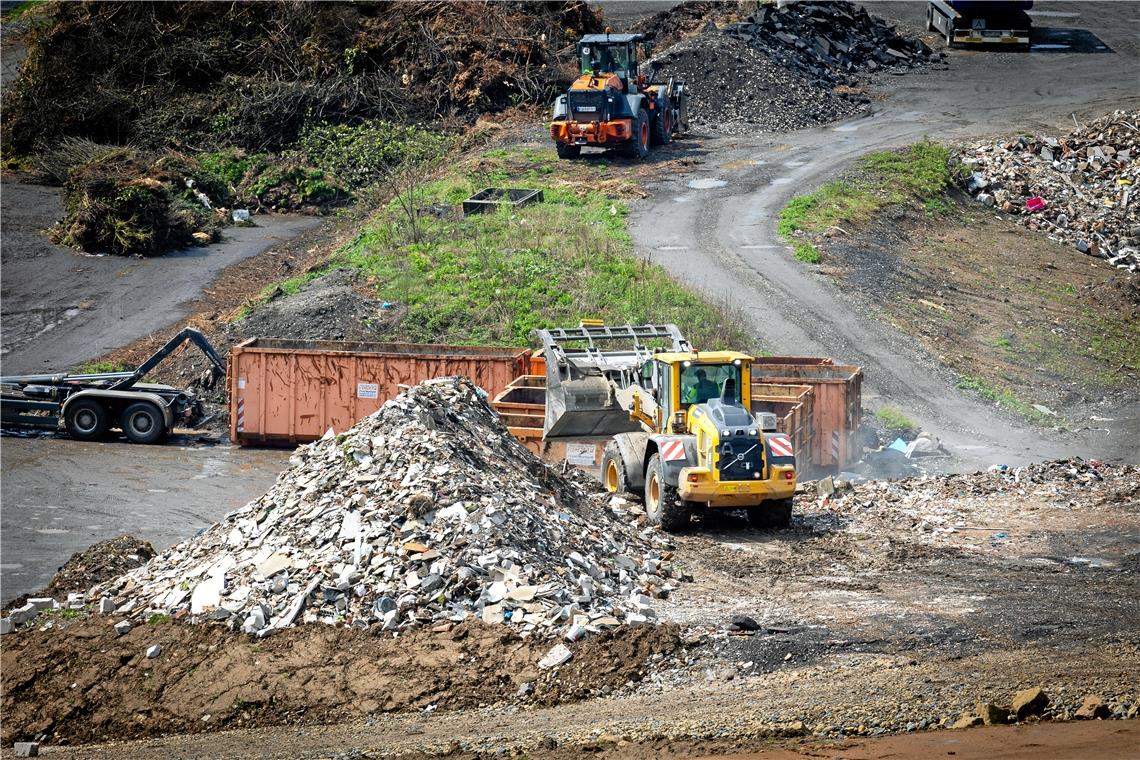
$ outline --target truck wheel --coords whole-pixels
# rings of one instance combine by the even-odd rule
[[[638,113],[633,125],[633,138],[627,149],[627,156],[634,158],[644,158],[649,155],[650,143],[650,131],[649,118],[645,109],[639,109]]]
[[[120,419],[120,427],[131,442],[143,444],[154,444],[163,438],[166,432],[164,417],[161,412],[154,404],[147,402],[137,402],[128,406],[123,412]]]
[[[646,475],[645,492],[645,501],[647,517],[651,524],[659,525],[665,532],[676,532],[688,526],[690,519],[688,505],[679,497],[677,488],[666,483],[664,475],[664,467],[659,455],[655,453],[650,459]]]
[[[652,133],[651,137],[653,145],[665,145],[671,142],[673,126],[672,123],[672,105],[667,101],[663,101],[660,105],[659,112],[653,122]]]
[[[756,507],[747,508],[748,521],[757,528],[771,529],[786,528],[790,524],[793,506],[793,498],[769,501]]]
[[[96,399],[80,399],[68,404],[65,420],[65,425],[68,432],[75,439],[85,441],[93,441],[102,438],[108,430],[108,416],[106,408]]]
[[[557,142],[556,147],[557,154],[560,159],[573,159],[579,157],[581,150],[581,145]]]

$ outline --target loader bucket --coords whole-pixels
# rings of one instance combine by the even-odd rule
[[[620,433],[640,430],[639,424],[631,420],[628,412],[619,406],[607,381],[600,377],[587,377],[579,379],[563,381],[552,387],[548,385],[546,396],[546,411],[544,429],[544,439],[561,438],[610,436]]]

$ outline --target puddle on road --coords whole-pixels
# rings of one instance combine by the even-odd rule
[[[840,132],[853,132],[859,130],[862,124],[846,124],[833,128],[833,131]]]
[[[695,189],[710,189],[722,187],[726,185],[727,181],[717,178],[703,178],[691,180],[687,183],[688,187]]]
[[[787,168],[795,168],[800,167],[806,165],[809,161],[801,160],[790,160],[783,163],[782,165]]]
[[[770,180],[770,185],[779,185],[791,183],[794,179],[791,177],[777,177]]]
[[[687,203],[692,201],[692,198],[684,196],[678,196],[673,198],[673,201],[679,203]]]
[[[71,532],[67,529],[57,528],[39,528],[34,530],[36,533],[45,534],[65,534]]]

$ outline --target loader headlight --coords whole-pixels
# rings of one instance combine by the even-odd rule
[[[756,436],[757,434],[757,430],[755,429],[750,429],[748,432],[749,436]]]
[[[721,430],[720,433],[723,438],[726,438],[731,436],[731,431],[726,429],[725,430]]]

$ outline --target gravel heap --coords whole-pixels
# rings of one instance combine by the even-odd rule
[[[1007,141],[981,143],[962,148],[957,155],[966,171],[965,186],[980,202],[1019,217],[1019,222],[1030,229],[1043,231],[1056,240],[1073,246],[1080,252],[1105,259],[1115,266],[1135,273],[1140,267],[1140,220],[1137,184],[1140,180],[1140,111],[1117,111],[1058,138],[1047,136],[1020,136]]]
[[[841,95],[812,82],[800,74],[786,68],[741,40],[717,33],[705,33],[679,44],[654,61],[653,81],[663,81],[671,77],[685,82],[688,91],[687,118],[690,125],[730,134],[742,134],[757,131],[788,131],[827,123],[856,114],[862,110],[865,99],[862,95]]]
[[[764,52],[787,68],[800,73],[826,86],[855,83],[859,73],[887,70],[900,71],[920,66],[943,55],[935,53],[921,41],[898,35],[894,27],[855,4],[843,2],[800,2],[780,7],[772,5],[763,6],[745,20],[725,26],[721,32],[736,37]]]
[[[477,617],[488,623],[507,624],[519,633],[545,636],[563,633],[573,639],[602,628],[653,621],[652,597],[665,598],[671,589],[672,566],[656,548],[657,533],[621,519],[605,507],[606,497],[581,473],[560,474],[539,460],[510,434],[473,384],[462,378],[440,378],[407,390],[350,430],[300,448],[270,491],[195,537],[168,550],[143,567],[91,590],[89,598],[137,620],[161,612],[196,622],[219,621],[261,636],[301,621],[398,630]]]

